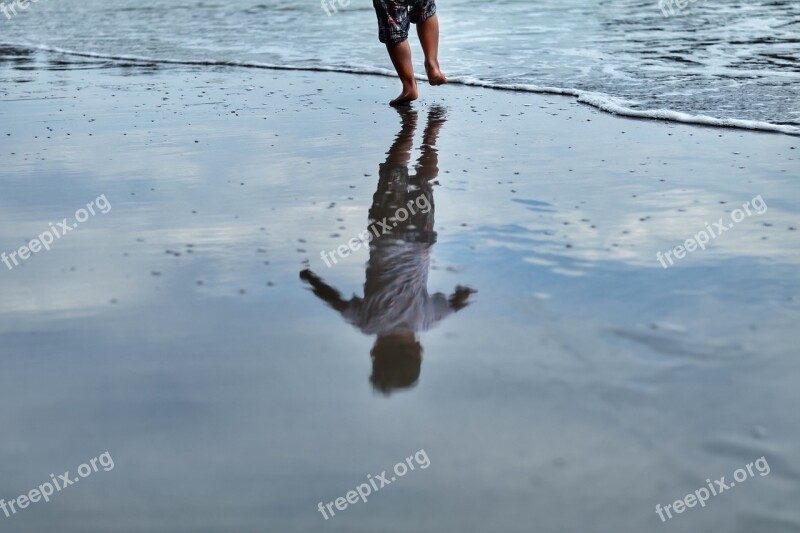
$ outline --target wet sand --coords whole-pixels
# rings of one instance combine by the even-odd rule
[[[161,67],[41,55],[0,62],[0,252],[14,250],[103,194],[112,206],[11,270],[0,264],[0,386],[3,391],[0,496],[7,500],[109,449],[117,466],[5,520],[17,532],[38,532],[56,525],[65,532],[167,531],[577,531],[614,532],[727,530],[754,533],[799,531],[798,378],[798,230],[800,143],[798,137],[617,118],[565,98],[455,87],[422,88],[422,100],[401,113],[384,105],[397,91],[394,81],[378,77],[220,68]],[[662,524],[655,510],[765,455],[772,470]],[[431,463],[325,522],[316,505],[334,500],[423,448]],[[422,193],[433,208],[328,267],[320,254],[335,249]],[[656,258],[759,195],[769,209],[746,219],[665,270]]]

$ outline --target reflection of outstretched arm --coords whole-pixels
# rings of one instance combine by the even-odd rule
[[[472,302],[469,302],[469,297],[477,291],[467,287],[457,286],[454,293],[448,297],[448,296],[442,293],[433,294],[430,300],[430,314],[426,322],[427,326],[423,329],[428,329],[448,316],[461,310],[468,306]]]
[[[468,300],[471,295],[478,291],[467,287],[457,286],[455,292],[449,297],[449,303],[452,309],[457,312],[468,306],[470,302]]]
[[[341,298],[341,294],[335,289],[327,284],[310,270],[306,269],[300,273],[300,278],[309,283],[312,287],[314,294],[337,311],[342,312],[348,308],[349,303]]]

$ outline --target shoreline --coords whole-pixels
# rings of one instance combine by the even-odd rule
[[[579,103],[619,117],[639,120],[658,121],[716,128],[725,128],[796,136],[800,136],[800,126],[736,118],[721,118],[666,109],[637,109],[622,105],[617,98],[611,95],[578,89],[540,86],[525,84],[500,84],[454,76],[449,78],[449,84],[503,91],[545,95],[555,95],[572,97]],[[397,79],[396,73],[388,69],[370,68],[283,65],[255,62],[228,60],[190,60],[155,58],[140,56],[105,54],[78,51],[49,46],[13,43],[0,43],[0,46],[8,46],[21,48],[28,50],[67,55],[68,56],[152,64],[246,68],[278,71],[338,73],[368,76],[379,76]],[[428,81],[424,75],[417,73],[416,78],[422,81]]]

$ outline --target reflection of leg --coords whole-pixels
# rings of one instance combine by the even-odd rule
[[[402,124],[401,129],[392,145],[387,153],[386,164],[394,166],[400,166],[407,167],[410,161],[411,153],[413,146],[413,141],[417,123],[417,112],[408,108],[396,108],[400,115]]]
[[[401,119],[401,128],[394,141],[387,152],[385,163],[381,164],[379,168],[379,178],[376,191],[373,197],[373,203],[369,212],[370,223],[379,223],[385,219],[392,220],[398,208],[402,203],[408,188],[409,178],[408,168],[410,161],[417,121],[417,112],[408,106],[394,107]]]
[[[391,44],[386,44],[389,55],[402,84],[402,91],[400,95],[389,103],[392,105],[399,105],[406,104],[417,99],[419,95],[413,69],[411,49],[407,39],[399,43]]]
[[[446,121],[445,109],[438,106],[434,106],[429,111],[425,130],[423,136],[423,143],[421,149],[421,155],[417,162],[417,177],[422,183],[435,179],[438,175],[438,150],[435,148],[439,133],[441,129]]]
[[[417,30],[420,41],[425,57],[425,66],[428,79],[430,84],[435,86],[445,84],[449,81],[441,71],[438,59],[439,33],[439,24],[437,14],[433,16],[417,24]]]
[[[437,105],[431,107],[428,113],[425,131],[424,132],[423,143],[428,145],[435,146],[439,133],[446,120],[446,108]]]

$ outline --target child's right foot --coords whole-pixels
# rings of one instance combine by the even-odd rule
[[[413,86],[406,88],[404,87],[402,93],[396,98],[389,102],[391,106],[397,106],[406,104],[416,100],[420,97],[416,85]]]
[[[449,83],[446,77],[441,71],[438,63],[426,62],[425,67],[427,75],[430,85],[435,86],[443,85]]]

